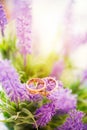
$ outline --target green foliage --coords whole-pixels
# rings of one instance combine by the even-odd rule
[[[15,44],[16,40],[15,36],[13,39],[9,38],[7,39],[3,38],[1,43],[0,44],[0,51],[2,55],[3,58],[6,59],[4,58],[9,59],[12,57],[13,58],[15,54],[16,50]]]
[[[6,95],[2,92],[0,92],[0,100],[1,98],[0,107],[0,111],[3,112],[3,113],[5,117],[5,118],[4,120],[0,120],[2,122],[6,123],[7,125],[8,126],[12,128],[12,127],[14,128],[15,126],[15,130],[20,127],[22,128],[22,127],[26,126],[30,127],[31,125],[35,125],[37,129],[38,130],[38,128],[36,122],[34,118],[34,116],[30,110],[30,108],[33,112],[32,108],[35,106],[32,107],[32,103],[27,102],[23,102],[15,103],[8,100],[10,99],[7,99]]]
[[[49,76],[51,72],[54,61],[58,60],[57,59],[57,56],[54,54],[52,57],[51,55],[53,54],[50,54],[47,58],[45,57],[40,57],[42,56],[36,57],[33,55],[28,55],[26,58],[26,67],[24,64],[23,56],[19,53],[17,53],[13,59],[12,57],[12,62],[20,75],[21,81],[24,82],[25,82],[31,78],[41,77],[39,78],[41,78]]]
[[[5,118],[4,120],[0,120],[0,122],[1,122],[5,123],[10,130],[26,130],[24,129],[29,130],[29,129],[32,130],[49,130],[47,129],[51,130],[58,126],[59,125],[63,124],[64,120],[65,122],[66,115],[60,115],[53,117],[52,121],[49,122],[47,126],[42,128],[38,128],[38,127],[34,118],[34,113],[36,109],[37,108],[41,106],[43,104],[47,102],[46,98],[45,100],[45,97],[43,101],[38,103],[28,102],[22,102],[16,103],[9,101],[9,100],[4,93],[5,92],[0,92],[0,101],[1,99],[0,106],[0,112],[2,112],[3,113]],[[35,125],[36,127],[36,129],[32,126]]]

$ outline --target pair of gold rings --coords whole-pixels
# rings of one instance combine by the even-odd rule
[[[57,83],[55,79],[51,77],[45,77],[47,78],[42,79],[44,78],[33,78],[27,81],[26,86],[27,91],[32,94],[40,94],[44,96],[47,96],[56,89],[57,85]],[[48,85],[50,85],[50,89],[49,89],[47,84],[50,82],[51,83],[54,83],[54,85],[52,89],[50,84]]]

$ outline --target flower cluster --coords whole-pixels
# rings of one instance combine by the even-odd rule
[[[63,38],[64,37],[63,41],[64,43],[63,51],[65,55],[69,54],[74,50],[75,50],[82,44],[83,44],[87,43],[87,31],[86,31],[83,33],[81,33],[75,34],[73,30],[74,26],[73,26],[75,22],[75,20],[73,16],[74,8],[73,8],[75,4],[76,1],[74,0],[70,0],[66,11],[65,12],[64,22],[65,26],[64,34]]]
[[[70,110],[75,108],[76,106],[76,95],[72,95],[71,92],[71,90],[62,88],[58,88],[58,90],[54,92],[50,95],[49,94],[49,99],[53,101],[56,109],[60,109],[67,112]]]
[[[51,103],[44,104],[42,107],[37,109],[35,113],[35,117],[38,125],[39,126],[41,127],[46,125],[52,118],[55,114],[58,109],[59,111],[59,109],[64,111],[67,112],[70,110],[75,108],[76,106],[76,97],[72,95],[70,90],[64,89],[62,85],[58,84],[58,82],[56,80],[50,77],[45,77],[47,78],[43,78],[44,83],[45,82],[47,90],[45,90],[50,92],[49,95],[46,95],[47,100],[51,101],[49,102]],[[5,60],[0,62],[0,81],[8,96],[10,100],[15,102],[29,100],[27,101],[32,101],[36,102],[38,99],[43,100],[43,99],[39,97],[42,97],[40,93],[38,94],[33,94],[28,92],[25,86],[25,84],[22,84],[20,81],[19,76],[15,69],[14,68],[8,60]],[[56,82],[53,82],[54,80]],[[57,87],[56,88],[56,89],[53,88]],[[53,79],[53,81],[51,80]]]
[[[57,85],[56,87],[58,88],[54,89],[55,85],[51,80],[51,82],[47,82],[48,78],[44,78],[46,83],[47,88],[49,88],[49,84],[50,84],[50,87],[53,88],[53,92],[50,93],[47,97],[48,100],[49,98],[50,102],[50,103],[44,105],[40,108],[36,110],[35,117],[36,117],[38,126],[45,126],[52,118],[56,113],[57,112],[59,111],[57,110],[60,110],[66,113],[67,112],[68,112],[76,107],[76,96],[72,95],[70,90],[64,89],[63,86],[61,86],[57,81]],[[47,89],[49,90],[51,89]]]
[[[0,64],[0,81],[2,84],[2,85],[11,101],[16,101],[17,102],[19,100],[25,100],[24,97],[25,99],[26,91],[24,89],[24,84],[23,86],[20,82],[18,73],[16,71],[13,66],[12,67],[10,61],[4,60],[6,61],[1,61]]]
[[[41,96],[39,95],[33,95],[27,92],[26,87],[26,85],[21,83],[19,77],[18,73],[17,72],[13,66],[11,65],[10,61],[6,60],[4,61],[0,61],[0,81],[2,85],[5,90],[5,91],[7,94],[7,95],[11,101],[17,102],[20,101],[26,101],[24,100],[31,101],[36,101],[41,99]]]
[[[18,41],[17,44],[17,46],[21,53],[21,55],[22,53],[25,57],[26,55],[31,53],[31,23],[32,19],[31,12],[31,1],[29,0],[30,1],[25,0],[21,0],[17,1],[17,0],[15,2],[15,7],[16,5],[15,9],[17,10],[17,13],[15,17],[16,19],[17,34]]]
[[[87,130],[85,129],[86,125],[85,128],[83,122],[82,124],[82,119],[84,116],[84,114],[82,112],[74,110],[73,110],[69,112],[69,116],[66,120],[66,121],[62,126],[58,127],[58,129],[56,130]]]
[[[58,80],[60,78],[65,67],[64,65],[64,61],[62,60],[57,61],[56,63],[54,63],[51,74],[49,74],[53,77],[56,77]]]
[[[55,114],[55,107],[53,103],[50,103],[43,105],[41,108],[37,109],[35,113],[35,117],[37,120],[37,124],[39,127],[43,127],[47,125],[46,124],[50,121],[51,121],[52,118]]]
[[[0,29],[3,37],[4,35],[4,30],[5,26],[7,23],[7,19],[5,14],[4,9],[1,3],[0,4]]]

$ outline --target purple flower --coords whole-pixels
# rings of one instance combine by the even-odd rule
[[[17,41],[17,46],[20,51],[20,53],[24,55],[25,57],[26,55],[31,53],[31,23],[32,19],[31,12],[31,6],[30,8],[31,4],[31,0],[21,0],[17,1],[17,0],[15,2],[15,6],[16,6],[15,8],[17,12],[15,18],[16,16],[16,21],[17,33],[18,43]]]
[[[57,130],[86,130],[82,128],[84,128],[84,124],[82,123],[82,119],[84,116],[84,114],[82,112],[74,110],[73,109],[70,113],[69,111],[69,117],[67,118],[65,123],[61,126],[56,129]]]
[[[35,116],[38,127],[42,127],[46,125],[49,121],[51,121],[52,118],[55,114],[55,105],[54,107],[53,103],[49,103],[42,106],[42,107],[36,110]]]
[[[78,47],[82,44],[83,44],[87,43],[87,31],[83,33],[75,34],[73,29],[75,21],[74,17],[72,16],[74,16],[73,13],[74,11],[73,10],[74,8],[73,7],[75,2],[73,1],[75,0],[70,0],[66,11],[65,10],[64,23],[65,26],[63,36],[64,37],[63,40],[64,44],[63,48],[63,52],[65,55],[69,55],[74,49],[75,51],[77,47]]]
[[[84,124],[83,129],[83,130],[87,130],[87,124]]]
[[[6,60],[5,61],[1,61],[0,64],[0,81],[2,85],[5,90],[6,93],[10,100],[15,102],[20,101],[26,101],[24,100],[32,101],[36,101],[41,99],[41,96],[39,95],[33,95],[28,92],[24,83],[23,85],[20,81],[19,76],[15,69],[14,68],[11,64],[10,61]]]
[[[81,76],[82,80],[81,82],[83,82],[87,80],[87,69],[86,69],[82,72],[82,78]]]
[[[73,16],[73,12],[74,0],[70,0],[66,9],[64,18],[64,22],[66,31],[69,31],[70,31],[70,30],[72,26],[73,21],[73,17],[71,16]],[[69,30],[67,30],[67,29],[68,29]]]
[[[67,112],[72,109],[76,108],[76,101],[77,103],[76,99],[76,95],[71,94],[71,90],[67,89],[65,89],[62,87],[57,87],[59,88],[55,88],[57,89],[53,91],[48,97],[53,103],[55,105],[55,109],[63,110],[63,111]]]
[[[2,5],[1,4],[0,2],[0,29],[3,37],[4,35],[4,30],[5,26],[7,23],[7,19]]]
[[[26,92],[22,89],[24,89],[24,85],[21,84],[19,78],[19,76],[15,69],[11,65],[9,61],[5,60],[6,61],[1,61],[0,64],[0,81],[7,94],[11,101],[15,101],[22,100],[25,93]]]
[[[55,78],[59,79],[64,69],[64,61],[62,60],[60,60],[56,62],[53,66],[53,67],[52,71],[50,75],[53,77],[57,77]]]
[[[36,117],[36,121],[39,127],[42,127],[46,125],[52,118],[56,113],[58,116],[58,112],[61,113],[59,112],[65,113],[69,112],[71,110],[76,108],[76,96],[71,94],[71,91],[67,89],[64,89],[61,83],[62,82],[57,82],[54,78],[53,81],[51,77],[46,77],[48,78],[44,78],[44,80],[46,83],[46,91],[50,92],[48,96],[47,94],[47,99],[51,102],[49,103],[44,105],[40,108],[36,110],[35,117]],[[56,85],[55,82],[54,81],[56,81]],[[56,89],[55,87],[56,86]]]
[[[80,45],[83,44],[87,43],[87,32],[84,32],[86,33],[76,35],[75,37],[75,34],[72,38],[73,43],[72,44],[74,43],[73,49],[74,47],[74,49]]]

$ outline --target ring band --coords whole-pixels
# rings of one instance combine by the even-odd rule
[[[27,81],[27,83],[26,83],[26,87],[28,91],[30,92],[31,94],[39,94],[39,93],[44,93],[45,90],[46,90],[46,86],[45,83],[43,79],[40,79],[40,78],[34,78]],[[36,89],[34,89],[29,87],[30,84],[33,84],[34,86],[36,86]],[[42,88],[38,88],[39,87],[39,85],[42,85],[43,86]],[[35,83],[36,83],[36,84]],[[35,85],[34,84],[35,84]],[[42,94],[43,95],[43,94]]]
[[[29,93],[34,94],[40,94],[44,96],[48,96],[49,95],[54,91],[57,89],[57,82],[54,78],[50,77],[47,77],[42,79],[40,78],[33,78],[27,81],[26,86],[26,87],[29,92]],[[55,88],[52,88],[50,87],[50,91],[49,88],[50,85],[51,86],[50,83],[50,82],[55,84],[54,87]],[[36,85],[36,89],[30,88],[29,85],[31,85],[32,83],[35,87]],[[38,88],[40,84],[41,86],[42,84],[42,88]],[[36,83],[36,84],[35,85],[35,83]],[[49,84],[49,85],[48,86],[48,84]]]
[[[50,93],[49,94],[56,90],[58,87],[58,82],[52,77],[47,77],[42,79],[47,83],[46,86],[46,92]],[[53,89],[51,84],[52,83],[54,83],[54,84],[53,87],[54,85]],[[48,83],[50,87],[50,88],[49,90]],[[50,83],[50,82],[51,82],[51,83]]]

